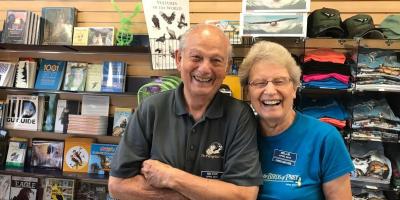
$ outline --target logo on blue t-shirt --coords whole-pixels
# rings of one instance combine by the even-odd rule
[[[287,165],[294,166],[295,166],[297,158],[297,154],[292,152],[284,151],[278,149],[274,149],[272,160],[274,162],[275,162]]]

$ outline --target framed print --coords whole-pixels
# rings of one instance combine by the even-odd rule
[[[307,22],[307,18],[306,13],[242,13],[240,16],[240,36],[266,37],[306,37]]]
[[[243,13],[254,12],[309,12],[310,10],[310,0],[243,0],[242,7],[242,11]]]

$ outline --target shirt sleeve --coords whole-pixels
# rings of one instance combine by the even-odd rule
[[[257,124],[254,115],[251,110],[250,107],[246,106],[241,113],[237,125],[236,131],[229,146],[228,155],[225,155],[225,160],[224,173],[221,178],[221,180],[235,184],[243,186],[257,186],[262,184],[262,174],[259,159],[259,154],[257,144]]]
[[[144,126],[140,120],[143,119],[143,110],[140,105],[131,117],[127,126],[126,132],[122,137],[119,144],[115,154],[114,154],[111,165],[111,170],[110,175],[115,177],[124,178],[132,177],[138,175],[142,166],[142,162],[150,157],[151,141],[151,136],[147,135],[146,134],[143,128]]]
[[[353,171],[354,167],[348,151],[346,147],[343,139],[339,132],[334,128],[332,127],[331,131],[329,131],[324,139],[321,149],[322,162],[321,167],[321,174],[322,182],[324,183],[328,182]]]

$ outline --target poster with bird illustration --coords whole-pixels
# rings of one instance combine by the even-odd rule
[[[155,70],[161,70],[176,69],[175,60],[175,51],[179,46],[179,41],[181,37],[190,27],[189,10],[189,0],[142,0],[148,33],[150,40],[150,47],[152,58],[152,68]]]

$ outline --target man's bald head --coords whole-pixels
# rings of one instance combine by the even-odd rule
[[[206,24],[199,24],[197,25],[192,27],[183,34],[180,40],[179,49],[182,52],[186,47],[187,41],[195,39],[199,37],[204,37],[216,40],[223,44],[227,46],[228,58],[230,61],[232,54],[232,46],[231,46],[229,38],[225,35],[223,31],[214,25]]]

